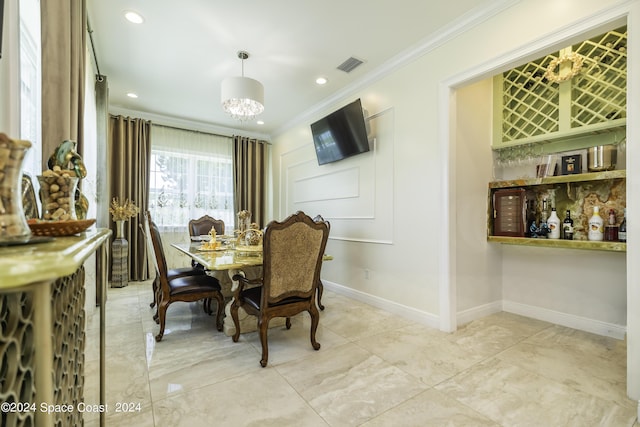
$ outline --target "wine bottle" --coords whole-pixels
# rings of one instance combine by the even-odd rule
[[[604,233],[604,241],[618,241],[618,231],[619,233],[618,227],[616,224],[615,210],[611,209],[610,208],[609,213],[608,225],[605,226]]]
[[[544,238],[548,238],[548,232],[549,230],[547,222],[547,198],[543,199],[542,207],[540,217],[539,230],[539,236]]]
[[[566,210],[566,216],[563,222],[563,239],[568,240],[573,240],[573,224],[574,222],[570,215],[570,210]]]
[[[551,213],[547,221],[547,224],[549,228],[549,232],[548,239],[560,239],[560,221],[557,215],[556,209],[555,207],[551,209]]]
[[[599,206],[594,206],[593,210],[593,214],[588,222],[589,229],[588,230],[588,240],[593,241],[600,241],[604,240],[604,233],[603,220],[599,213]]]
[[[626,222],[626,208],[624,208],[624,214],[623,219],[619,227],[618,238],[619,242],[626,242],[627,240],[627,236],[626,227],[627,229]]]

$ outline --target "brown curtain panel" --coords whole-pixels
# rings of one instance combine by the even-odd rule
[[[139,231],[139,225],[144,218],[143,214],[148,208],[148,184],[150,173],[151,142],[150,138],[151,122],[140,119],[120,116],[111,116],[109,122],[109,155],[111,159],[110,184],[110,201],[117,196],[121,202],[125,199],[133,200],[140,210],[140,214],[125,223],[125,237],[129,244],[129,280],[136,281],[146,280],[149,276],[147,267],[146,246],[144,238]],[[115,236],[115,223],[111,222],[112,229]]]
[[[42,70],[42,170],[47,169],[47,159],[61,142],[68,139],[77,141],[78,153],[83,154],[83,140],[86,30],[86,0],[40,0],[41,20]]]
[[[252,221],[257,223],[262,228],[265,224],[266,176],[266,142],[239,136],[234,136],[234,187],[235,205],[236,211],[247,210],[252,213]]]

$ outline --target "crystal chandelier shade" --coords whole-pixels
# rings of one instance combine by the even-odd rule
[[[258,81],[244,76],[244,60],[250,56],[247,52],[241,51],[237,55],[242,61],[242,76],[238,77],[229,77],[223,80],[221,87],[221,103],[223,108],[230,116],[241,121],[251,120],[264,111],[264,86]]]

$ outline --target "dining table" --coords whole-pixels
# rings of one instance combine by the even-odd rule
[[[238,282],[233,280],[233,276],[237,274],[245,275],[249,273],[256,274],[255,270],[260,270],[263,262],[262,245],[244,246],[234,244],[234,239],[230,236],[220,236],[222,244],[214,249],[208,249],[204,235],[202,240],[196,239],[188,243],[175,243],[171,246],[203,266],[209,275],[216,276],[214,272],[226,272],[231,281],[229,286],[225,286],[222,277],[218,277],[222,285],[222,295],[230,301],[226,304],[223,331],[227,336],[232,336],[235,332],[235,326],[230,315],[230,309],[234,293],[238,286]],[[241,307],[238,313],[241,333],[257,331],[257,322],[255,317],[247,314]],[[278,327],[285,324],[285,318],[275,318],[270,322],[269,327]],[[333,258],[329,255],[324,255],[323,260],[327,261]]]

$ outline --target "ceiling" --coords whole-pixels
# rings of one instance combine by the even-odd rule
[[[140,112],[140,118],[160,117],[238,132],[271,135],[285,128],[295,118],[339,96],[345,96],[362,81],[386,68],[454,24],[460,25],[498,2],[494,0],[458,0],[454,1],[420,0],[371,1],[367,0],[236,0],[232,1],[208,0],[87,0],[90,28],[100,74],[107,76],[111,111]],[[220,84],[225,77],[241,75],[242,64],[236,55],[239,50],[248,51],[251,57],[244,62],[244,75],[259,80],[265,87],[265,112],[258,117],[264,124],[236,121],[223,112],[220,103]],[[349,73],[338,70],[338,66],[352,56],[365,62]],[[124,11],[137,11],[146,20],[141,24],[133,24],[124,19]],[[327,85],[319,86],[314,82],[319,75],[328,78]],[[137,99],[126,97],[127,92],[139,94]]]

